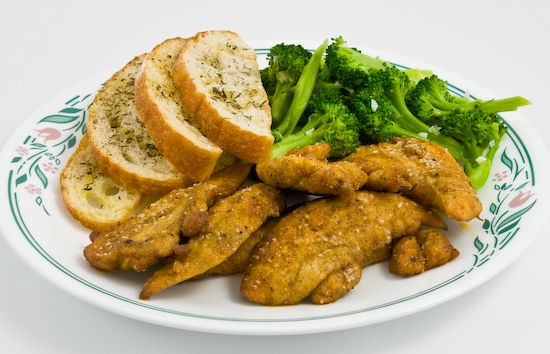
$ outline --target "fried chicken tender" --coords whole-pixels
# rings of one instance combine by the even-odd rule
[[[414,233],[423,225],[435,228],[447,229],[445,223],[433,212],[411,200],[398,194],[367,191],[357,191],[348,198],[334,197],[321,198],[304,204],[282,219],[261,242],[254,252],[241,284],[241,292],[246,298],[264,305],[289,305],[296,304],[308,296],[327,278],[326,288],[332,301],[350,289],[356,281],[340,280],[350,275],[357,279],[356,272],[373,259],[372,252],[389,244],[393,238]],[[334,289],[334,284],[342,284],[342,289]],[[319,289],[319,295],[325,296]]]
[[[208,179],[186,188],[174,190],[150,205],[140,213],[132,216],[113,231],[105,233],[92,233],[91,237],[92,243],[84,248],[84,256],[93,267],[102,270],[115,270],[113,269],[143,271],[165,257],[179,251],[180,233],[191,234],[198,232],[208,220],[207,209],[218,200],[235,192],[247,177],[251,169],[251,164],[240,162],[229,166],[214,174]]]
[[[422,273],[426,271],[445,264],[458,257],[459,253],[441,231],[432,229],[421,230],[413,236],[407,236],[397,239],[393,247],[389,265],[390,272],[397,274],[404,277],[408,277]]]
[[[417,201],[426,206],[438,209],[453,219],[463,222],[468,221],[479,216],[482,209],[481,203],[471,182],[454,158],[449,154],[447,150],[433,143],[408,137],[406,138],[396,138],[392,141],[360,147],[353,153],[347,156],[344,161],[353,162],[368,174],[368,181],[363,188],[372,190],[398,192]]]
[[[319,143],[302,149],[294,149],[286,155],[265,160],[256,166],[256,172],[259,179],[266,183],[280,188],[306,192],[318,195],[349,195],[356,191],[366,182],[369,176],[353,163],[341,161],[335,162],[328,162],[326,157],[330,149],[330,145]]]
[[[279,216],[286,207],[286,196],[280,189],[261,183],[241,190],[219,201],[209,211],[209,221],[205,228],[197,235],[191,238],[185,246],[188,251],[184,254],[168,257],[164,266],[155,272],[145,283],[139,297],[144,300],[169,287],[200,275],[217,266],[233,255],[250,236],[256,230],[270,218]]]

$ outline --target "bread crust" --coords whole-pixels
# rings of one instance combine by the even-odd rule
[[[124,150],[116,146],[121,142],[114,140],[109,140],[109,134],[120,134],[117,130],[105,132],[105,126],[111,124],[108,120],[124,116],[128,124],[132,124],[132,134],[144,136],[149,134],[146,130],[132,105],[135,105],[134,98],[134,87],[131,83],[135,78],[136,67],[139,67],[145,58],[146,54],[142,54],[129,61],[124,67],[113,75],[100,90],[94,99],[93,104],[88,111],[89,115],[87,120],[88,136],[93,153],[101,171],[112,179],[116,184],[128,189],[138,190],[144,193],[161,195],[177,188],[184,187],[189,184],[189,179],[171,166],[172,171],[166,170],[159,172],[149,168],[144,164],[138,164],[134,162],[130,162],[124,158]],[[111,91],[112,87],[116,89],[117,94],[122,89],[127,90],[124,95],[115,97]],[[156,158],[162,162],[163,167],[170,164],[161,156]],[[112,107],[119,104],[124,107],[119,110]]]
[[[136,82],[136,91],[135,100],[137,109],[149,132],[158,148],[162,153],[180,172],[196,181],[203,180],[211,175],[223,150],[214,144],[205,144],[194,139],[196,132],[190,132],[192,125],[177,121],[168,114],[160,101],[155,96],[156,85],[170,84],[169,82],[159,83],[154,77],[155,63],[156,57],[167,47],[174,45],[184,46],[185,38],[173,38],[165,41],[154,48],[145,61],[140,74]],[[180,103],[177,93],[173,98]],[[186,114],[182,105],[180,110]]]
[[[76,151],[71,155],[60,175],[60,184],[62,197],[67,209],[71,215],[85,227],[95,231],[106,232],[112,230],[129,217],[132,212],[141,204],[145,197],[144,193],[115,186],[113,180],[101,172],[92,152],[92,148],[89,142],[87,134],[85,134],[79,144]],[[111,188],[115,189],[116,193],[105,191]],[[95,199],[96,203],[101,205],[92,205],[91,200]]]
[[[240,39],[237,34],[230,31],[210,31],[199,33],[194,37],[187,40],[174,65],[173,78],[180,95],[181,100],[188,111],[197,121],[205,135],[211,139],[223,149],[246,161],[257,163],[269,157],[274,139],[270,132],[271,120],[271,112],[266,93],[261,83],[257,89],[258,100],[262,102],[260,107],[270,119],[264,126],[260,128],[261,132],[249,130],[225,118],[212,103],[209,97],[204,94],[199,86],[203,84],[195,81],[191,73],[193,69],[187,61],[186,56],[188,51],[193,51],[196,44],[210,35],[226,34]],[[257,66],[251,69],[259,73],[254,52],[254,62]]]

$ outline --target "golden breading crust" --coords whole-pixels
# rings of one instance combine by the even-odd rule
[[[248,299],[266,305],[290,305],[298,303],[309,295],[319,284],[333,273],[350,267],[354,269],[361,268],[369,262],[373,251],[389,244],[393,238],[415,233],[423,225],[446,229],[445,223],[433,212],[398,194],[363,191],[358,191],[348,198],[332,197],[318,199],[303,205],[281,219],[278,223],[259,245],[251,257],[251,263],[247,269],[241,285],[241,291]]]
[[[259,228],[250,235],[241,245],[234,254],[218,265],[210,269],[206,272],[194,278],[195,279],[203,278],[210,275],[229,275],[237,273],[244,272],[249,263],[252,252],[254,248],[263,238],[276,224],[279,220],[279,218],[273,218],[268,220]]]
[[[195,220],[203,219],[203,225],[207,220],[196,216],[201,215],[217,200],[235,192],[248,176],[251,168],[250,164],[239,163],[229,166],[212,176],[207,180],[193,185],[187,188],[174,190],[150,205],[142,212],[131,217],[114,230],[106,233],[94,233],[92,243],[85,247],[84,256],[93,267],[102,270],[115,270],[113,269],[143,271],[163,258],[173,254],[180,241],[180,232],[187,216]]]
[[[390,272],[397,274],[404,277],[407,277],[419,274],[431,269],[445,264],[458,257],[459,253],[441,231],[432,229],[421,230],[413,236],[405,236],[396,240],[392,250],[389,266]]]
[[[280,188],[306,192],[318,195],[349,195],[361,188],[368,178],[367,174],[353,163],[341,161],[335,162],[328,162],[326,156],[330,150],[330,145],[318,143],[314,145],[299,149],[294,149],[286,155],[266,160],[256,165],[256,173],[263,182]]]
[[[342,270],[335,271],[322,281],[309,295],[311,301],[315,304],[327,304],[335,302],[336,300],[350,291],[358,284],[362,276],[362,268],[357,264],[352,264]],[[391,257],[391,244],[388,244],[372,251],[366,258],[365,266],[387,260]]]
[[[260,183],[241,190],[215,204],[209,211],[210,217],[207,226],[197,235],[191,238],[185,246],[188,251],[181,255],[177,254],[167,259],[165,265],[154,273],[146,282],[140,295],[140,299],[148,299],[153,295],[169,287],[195,277],[206,272],[210,269],[217,266],[235,253],[239,248],[252,234],[256,230],[270,218],[279,216],[286,207],[286,195],[279,189]]]
[[[416,200],[424,205],[438,209],[453,219],[464,222],[478,217],[482,209],[481,203],[471,182],[454,158],[449,154],[447,150],[433,143],[413,138],[396,138],[392,141],[360,147],[353,153],[347,156],[344,160],[355,163],[370,176],[364,188],[373,190],[386,191],[397,191],[406,196]]]

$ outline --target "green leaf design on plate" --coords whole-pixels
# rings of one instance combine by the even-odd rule
[[[519,190],[526,186],[528,183],[529,182],[526,182],[524,183],[518,187],[516,188],[515,189],[515,190]]]
[[[73,122],[79,118],[79,116],[71,116],[56,114],[52,115],[50,115],[45,117],[38,122],[41,123],[48,122],[52,123],[65,124]]]
[[[81,112],[83,109],[76,108],[70,107],[69,108],[65,108],[60,111],[59,113],[62,113],[73,114]]]
[[[70,148],[71,148],[76,144],[77,140],[75,136],[73,135],[69,141],[68,140],[67,147]]]
[[[534,202],[525,208],[509,216],[505,219],[497,226],[496,230],[498,234],[501,234],[506,232],[516,226],[519,221],[521,216],[527,212],[535,205],[536,201],[534,201]]]
[[[37,176],[40,180],[42,183],[44,187],[44,189],[46,189],[48,185],[48,180],[47,178],[41,170],[39,166],[37,165],[35,168],[35,172]]]
[[[506,149],[502,152],[501,160],[505,166],[506,165],[509,168],[512,173],[513,169],[513,161],[508,157],[506,153]]]
[[[479,236],[478,238],[477,236],[474,242],[474,246],[477,248],[478,252],[481,252],[484,247],[484,244],[479,240]]]
[[[23,158],[19,156],[14,158],[13,158],[11,162],[14,163],[18,162]]]
[[[20,176],[16,179],[15,183],[16,181],[16,186],[18,186],[23,183],[27,181],[27,174],[24,174]]]

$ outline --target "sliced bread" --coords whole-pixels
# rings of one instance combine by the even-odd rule
[[[262,85],[255,50],[245,43],[241,37],[231,31],[208,31],[199,33],[186,41],[174,65],[173,77],[182,102],[190,114],[198,123],[203,133],[221,148],[230,152],[243,160],[256,163],[269,157],[274,138],[271,133],[271,112],[266,92]]]
[[[166,159],[155,145],[136,109],[134,98],[135,79],[146,56],[144,54],[133,59],[119,71],[114,74],[99,91],[88,111],[89,115],[87,122],[88,136],[98,164],[101,171],[112,178],[115,183],[128,189],[133,189],[150,194],[164,194],[173,189],[185,186],[189,183],[189,179],[182,174]]]
[[[84,226],[92,230],[106,232],[114,229],[123,221],[127,219],[130,215],[143,201],[145,194],[134,190],[129,190],[116,185],[113,180],[102,173],[95,159],[86,133],[76,150],[69,159],[60,176],[60,183],[63,200],[70,214]]]
[[[179,38],[173,38],[165,41],[155,47],[149,54],[144,62],[136,83],[135,101],[137,109],[156,145],[162,153],[180,172],[196,181],[203,180],[211,175],[223,150],[209,139],[205,137],[195,119],[188,114],[181,101],[172,76],[172,70],[174,63],[187,39]]]

